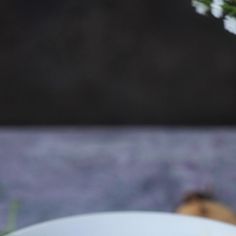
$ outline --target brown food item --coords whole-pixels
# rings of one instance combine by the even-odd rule
[[[182,204],[177,208],[176,212],[181,214],[197,216],[204,217],[229,223],[234,224],[236,224],[236,214],[230,208],[219,202],[215,200],[210,196],[205,194],[199,193],[194,193],[189,195],[184,199],[184,200]]]

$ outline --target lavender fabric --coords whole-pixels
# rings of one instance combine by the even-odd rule
[[[18,213],[17,226],[19,228],[47,220],[65,216],[92,212],[130,210],[169,211],[173,211],[181,199],[187,192],[203,190],[213,191],[218,198],[236,209],[236,156],[236,129],[174,129],[149,127],[151,128],[75,128],[41,129],[37,128],[27,129],[0,129],[0,224],[1,228],[6,222],[6,216],[11,200],[19,200],[20,208]]]

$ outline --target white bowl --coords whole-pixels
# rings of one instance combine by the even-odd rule
[[[107,213],[93,214],[81,216],[70,217],[40,224],[26,228],[14,233],[10,234],[10,236],[236,236],[236,228],[235,226],[213,221],[195,217],[190,217],[164,213],[138,212],[119,212],[115,213]]]

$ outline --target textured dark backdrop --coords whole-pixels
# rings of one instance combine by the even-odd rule
[[[0,54],[0,124],[58,124],[62,123],[91,124],[235,124],[236,118],[236,38],[224,31],[221,23],[213,19],[196,15],[191,7],[190,0],[173,1],[142,0],[38,0],[2,0],[0,4],[0,25],[1,29]]]

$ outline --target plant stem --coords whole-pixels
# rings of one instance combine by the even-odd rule
[[[4,236],[8,234],[14,230],[15,230],[16,226],[16,218],[19,206],[19,205],[18,201],[13,201],[10,206],[10,208],[8,218],[7,225],[4,231],[2,232],[0,232],[0,236]]]

